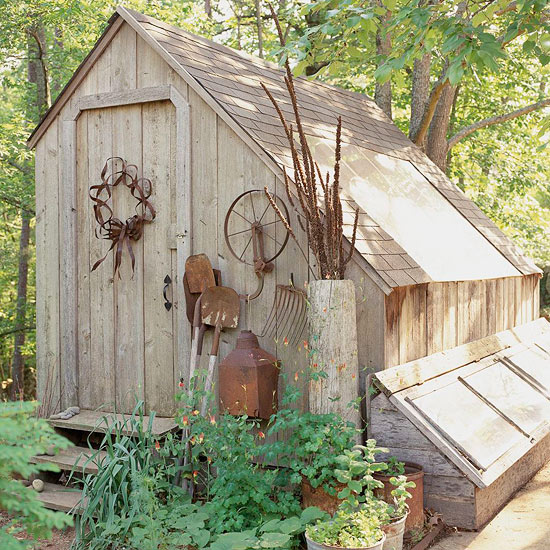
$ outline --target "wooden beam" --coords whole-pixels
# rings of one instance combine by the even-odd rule
[[[381,372],[376,373],[376,377],[386,392],[393,393],[401,391],[456,369],[471,362],[478,361],[516,344],[523,342],[532,342],[539,335],[550,330],[550,324],[545,319],[541,318],[531,322],[452,349],[434,354],[430,356],[403,364]]]
[[[60,222],[60,356],[60,361],[62,372],[62,382],[63,386],[61,403],[63,408],[78,405],[78,362],[77,317],[78,313],[77,288],[78,273],[77,268],[77,218],[76,137],[76,121],[62,121],[62,176],[60,182],[61,207],[59,212]]]
[[[79,111],[107,108],[158,101],[168,100],[172,98],[171,85],[165,85],[167,86],[147,87],[121,91],[108,92],[90,95],[81,97],[78,102]]]

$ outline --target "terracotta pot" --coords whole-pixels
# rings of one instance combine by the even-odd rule
[[[400,519],[382,527],[383,532],[386,534],[386,539],[384,543],[384,550],[403,550],[403,539],[404,535],[407,516],[405,516]]]
[[[386,547],[384,545],[386,539],[386,535],[384,533],[381,540],[373,546],[363,547],[345,547],[326,545],[312,541],[306,534],[305,536],[308,550],[326,550],[330,549],[343,550],[381,550]]]
[[[301,488],[302,490],[302,506],[304,509],[311,506],[315,506],[328,513],[332,516],[337,510],[341,502],[341,500],[337,498],[337,493],[347,486],[343,484],[339,484],[335,486],[336,493],[334,496],[327,493],[324,489],[322,484],[315,489],[306,478],[302,478]]]
[[[409,513],[405,525],[405,531],[409,531],[413,529],[419,529],[423,527],[424,523],[423,492],[423,482],[424,472],[420,465],[412,463],[405,463],[405,473],[407,480],[415,483],[416,487],[407,491],[413,496],[407,502],[409,509]],[[375,491],[376,495],[389,503],[394,502],[390,492],[395,488],[390,482],[390,478],[395,476],[384,475],[376,473],[372,476],[383,483],[384,487]]]

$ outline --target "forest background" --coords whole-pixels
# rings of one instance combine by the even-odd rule
[[[339,86],[368,94],[480,207],[490,218],[538,263],[545,273],[541,286],[543,314],[550,314],[550,84],[550,0],[367,0],[275,1],[273,6],[283,25],[287,46],[281,49],[268,4],[259,0],[125,0],[124,5],[232,47],[277,62],[288,56],[297,75],[326,80]],[[25,146],[29,134],[101,34],[118,3],[110,0],[0,0],[0,399],[35,396],[35,359],[34,178],[33,153]]]

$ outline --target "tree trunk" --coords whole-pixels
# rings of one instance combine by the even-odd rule
[[[309,411],[316,414],[334,413],[353,423],[357,428],[361,428],[361,418],[358,406],[359,390],[359,373],[357,350],[356,304],[354,283],[350,280],[320,280],[309,283],[308,290],[310,325],[309,343],[310,351],[310,364],[314,374],[325,373],[326,377],[316,377],[309,382]],[[355,406],[349,404],[354,402]]]
[[[263,33],[261,11],[261,4],[260,0],[255,0],[256,24],[257,29],[258,45],[258,54],[260,58],[264,58],[263,47]]]
[[[31,215],[27,210],[21,209],[21,215],[22,221],[20,237],[16,313],[15,327],[20,331],[15,333],[14,342],[14,349],[12,363],[12,376],[13,382],[10,391],[11,399],[21,399],[25,396],[23,390],[24,384],[24,364],[23,349],[25,342],[25,331],[21,329],[25,326],[27,307],[28,265],[29,254],[30,224]],[[42,115],[46,112],[50,105],[50,90],[46,59],[46,46],[45,31],[42,23],[38,22],[28,29],[28,82],[36,86],[36,93],[34,105],[28,104],[28,118],[36,123]],[[25,165],[22,170],[30,180],[32,178],[29,167]],[[29,185],[33,182],[29,181]]]
[[[383,84],[375,83],[375,103],[387,114],[390,119],[392,118],[392,91],[391,78]],[[378,32],[376,36],[376,43],[378,59],[378,63],[381,65],[390,54],[392,46],[391,40],[391,36],[382,32]],[[392,13],[388,10],[382,18],[382,24],[388,20]],[[379,0],[377,2],[379,6],[383,7],[382,2]]]
[[[27,296],[28,267],[29,253],[30,225],[30,217],[28,212],[22,210],[22,223],[19,246],[19,257],[16,312],[15,328],[18,332],[15,333],[14,344],[14,351],[12,365],[12,384],[10,388],[10,398],[13,400],[24,398],[24,359],[22,351],[25,343],[25,336]]]
[[[421,127],[425,111],[430,95],[430,82],[431,54],[427,53],[422,58],[415,60],[413,70],[411,96],[411,110],[409,130],[409,138],[414,141]],[[424,148],[425,142],[418,145]]]
[[[456,87],[449,85],[444,89],[438,102],[430,125],[426,143],[426,152],[428,156],[442,171],[446,172],[447,146],[447,137],[450,119],[450,115],[455,95]]]
[[[204,5],[205,12],[208,18],[210,18],[212,17],[212,13],[211,0],[205,0]]]

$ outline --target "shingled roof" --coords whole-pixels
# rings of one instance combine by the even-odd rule
[[[140,13],[120,7],[116,12],[141,34],[146,33],[151,44],[162,51],[164,58],[176,68],[183,68],[220,107],[281,167],[292,168],[289,146],[276,113],[261,87],[262,82],[270,89],[285,113],[291,113],[281,68],[272,63],[226,47]],[[315,138],[334,140],[335,117],[341,116],[343,121],[342,142],[410,162],[522,275],[541,272],[488,217],[417,148],[377,106],[372,100],[365,95],[341,89],[322,82],[298,78],[296,84],[302,119],[307,134]],[[375,221],[364,209],[360,211],[357,250],[390,288],[428,282],[432,280],[428,274],[387,231],[382,220]],[[353,196],[346,196],[344,202],[345,210],[352,212],[357,206]]]

